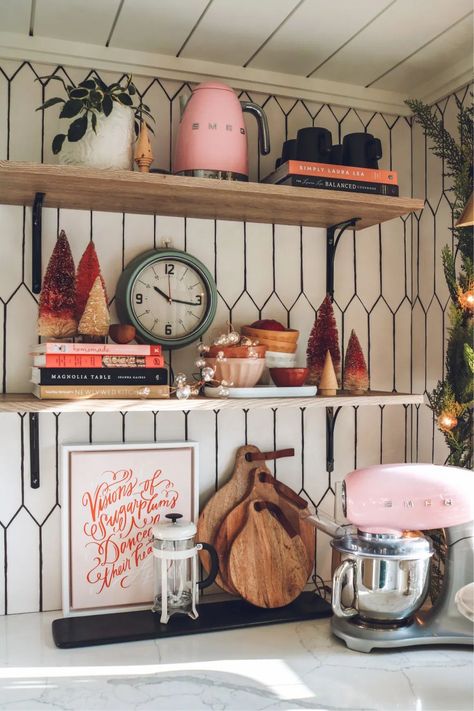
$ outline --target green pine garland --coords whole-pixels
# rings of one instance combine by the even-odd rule
[[[472,436],[474,395],[473,391],[474,369],[473,330],[473,312],[467,308],[463,308],[459,298],[463,293],[474,288],[473,249],[473,228],[453,228],[454,250],[447,246],[441,251],[445,277],[452,301],[449,313],[450,325],[446,356],[446,376],[427,397],[439,424],[439,418],[445,413],[457,419],[456,427],[448,431],[440,425],[450,452],[446,463],[463,467],[473,467],[473,447]],[[452,179],[452,193],[454,200],[450,202],[454,222],[459,217],[473,190],[473,129],[474,109],[472,105],[464,107],[459,99],[455,97],[458,113],[457,127],[459,142],[446,130],[442,119],[437,116],[433,108],[416,99],[405,101],[413,113],[414,119],[424,130],[426,136],[430,139],[432,153],[444,161],[445,176]]]

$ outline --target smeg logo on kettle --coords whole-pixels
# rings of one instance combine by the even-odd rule
[[[217,130],[218,128],[218,124],[214,122],[215,123],[208,122],[207,130]],[[195,122],[193,123],[192,124],[192,130],[199,130],[200,128],[200,124],[199,122]],[[226,124],[225,126],[225,130],[231,132],[233,131],[233,127],[232,124]],[[243,135],[247,134],[245,128],[241,127],[240,126],[239,132]]]

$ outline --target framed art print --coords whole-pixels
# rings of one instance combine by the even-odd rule
[[[76,615],[123,611],[151,606],[153,595],[152,527],[168,513],[181,513],[186,520],[198,521],[198,444],[194,442],[170,442],[161,443],[62,445],[62,554],[63,610],[65,615]]]

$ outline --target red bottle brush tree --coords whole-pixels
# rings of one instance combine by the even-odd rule
[[[62,230],[58,238],[47,267],[39,302],[38,332],[40,336],[58,339],[74,336],[77,331],[77,321],[75,317],[75,266],[66,233]]]
[[[319,309],[308,341],[307,350],[307,364],[309,371],[307,383],[319,385],[319,383],[326,359],[326,354],[329,350],[332,361],[338,382],[340,385],[341,365],[341,356],[339,346],[339,340],[337,327],[332,304],[330,297],[327,294]]]
[[[367,366],[359,340],[354,330],[352,329],[345,356],[344,365],[344,389],[352,392],[356,394],[361,394],[367,391],[369,387],[369,379]]]
[[[107,300],[106,288],[104,280],[101,274],[100,266],[94,243],[90,241],[81,258],[78,266],[76,278],[76,301],[75,316],[78,322],[79,322],[83,314],[91,290],[97,277],[99,277]]]

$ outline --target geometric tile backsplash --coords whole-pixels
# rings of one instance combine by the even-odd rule
[[[302,488],[329,513],[333,507],[333,484],[356,466],[393,461],[444,461],[445,451],[426,406],[342,408],[335,431],[335,469],[330,478],[325,470],[325,411],[296,408],[253,412],[246,409],[210,412],[140,413],[42,414],[40,418],[41,488],[34,490],[29,487],[28,418],[21,414],[1,414],[0,483],[0,614],[60,608],[60,528],[58,446],[65,442],[122,442],[187,439],[200,441],[201,506],[227,475],[236,447],[248,441],[262,448],[294,446],[296,457],[273,463],[276,476],[298,490]],[[329,128],[337,142],[346,132],[367,130],[381,138],[384,154],[380,167],[399,170],[400,194],[426,198],[428,204],[420,219],[402,218],[357,233],[346,231],[337,249],[335,279],[335,307],[341,341],[346,347],[351,328],[355,328],[367,355],[372,389],[420,392],[431,388],[442,372],[448,296],[441,270],[441,246],[450,239],[451,218],[439,161],[426,151],[423,133],[406,118],[252,93],[241,95],[264,106],[269,122],[273,150],[269,156],[257,157],[257,132],[252,117],[248,121],[251,179],[258,179],[271,171],[284,139],[295,136],[298,127],[314,124]],[[114,315],[114,289],[121,271],[132,257],[167,240],[201,259],[215,277],[219,292],[218,310],[212,329],[219,332],[229,320],[237,328],[260,317],[276,318],[301,331],[298,358],[304,364],[306,343],[316,310],[325,296],[325,231],[318,228],[67,210],[43,209],[43,265],[49,257],[59,229],[66,230],[76,263],[89,240],[94,238]],[[0,205],[2,256],[0,267],[0,313],[2,392],[29,391],[30,345],[36,341],[37,297],[31,293],[31,208]],[[0,64],[0,159],[54,162],[50,146],[57,127],[53,110],[35,113],[35,108],[58,91],[55,82],[34,81],[56,69],[50,66],[6,61]],[[179,95],[190,91],[189,84],[133,77],[157,120],[153,145],[156,166],[168,169],[179,113]],[[191,346],[167,356],[175,371],[190,371],[196,350]],[[330,555],[327,537],[320,535],[318,545],[318,573],[328,579]],[[455,105],[452,97],[439,104],[449,129],[455,127]],[[84,71],[57,67],[57,72],[77,83],[84,78]],[[121,76],[101,71],[104,81],[117,80]]]

